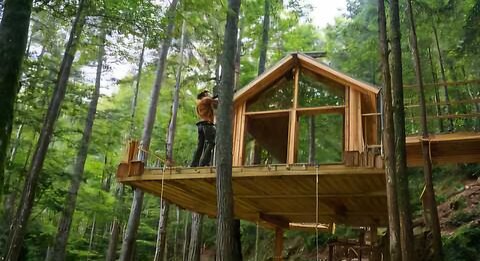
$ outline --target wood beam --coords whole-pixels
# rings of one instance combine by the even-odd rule
[[[377,94],[381,91],[377,88],[355,79],[347,75],[334,70],[328,66],[317,61],[304,55],[300,54],[298,56],[301,66],[321,75],[331,80],[339,83],[343,85],[348,85],[354,87],[358,91],[368,94],[369,92]]]
[[[345,105],[340,105],[338,106],[325,106],[313,107],[297,108],[297,111],[299,116],[308,115],[314,115],[323,113],[324,114],[330,113],[335,114],[344,114],[345,112]]]
[[[263,111],[249,112],[245,112],[245,115],[250,117],[251,118],[259,119],[260,118],[265,118],[280,117],[288,115],[291,111],[291,109],[280,109],[282,110]]]
[[[377,191],[375,192],[360,193],[338,194],[317,194],[319,195],[311,194],[281,194],[273,195],[269,194],[265,195],[235,195],[235,198],[244,199],[272,199],[295,198],[317,198],[315,197],[322,198],[343,198],[376,197],[386,197],[386,191]]]
[[[275,65],[263,73],[253,81],[246,86],[236,92],[234,96],[234,101],[235,103],[246,100],[251,97],[254,96],[262,91],[272,83],[284,75],[288,71],[291,69],[294,63],[294,59],[291,54],[280,61]]]
[[[202,179],[214,180],[216,177],[215,168],[211,167],[191,168],[179,168],[177,167],[164,169],[160,168],[145,168],[144,174],[140,176],[118,177],[119,182],[140,181],[160,180],[164,179],[165,181],[172,180],[193,179],[191,180]],[[270,165],[272,166],[234,167],[232,169],[233,180],[239,178],[261,177],[268,177],[273,176],[277,177],[286,176],[316,176],[316,166],[300,165]],[[355,167],[349,167],[337,164],[335,165],[321,165],[318,170],[318,175],[322,176],[335,175],[341,175],[344,177],[363,175],[372,176],[384,175],[384,170],[379,168]]]
[[[289,227],[290,222],[286,219],[283,217],[276,215],[267,214],[259,212],[259,218],[264,221],[272,224],[280,228],[284,228],[288,229]]]
[[[344,216],[349,217],[354,217],[372,216],[376,217],[381,216],[386,216],[387,214],[386,210],[385,208],[385,212],[374,211],[354,212],[349,211],[345,212],[344,211]],[[288,211],[282,212],[267,212],[263,213],[266,215],[275,216],[315,216],[315,212],[314,210],[311,212],[286,212]],[[318,216],[325,217],[334,216],[338,215],[333,211],[328,211],[330,212],[324,212],[318,213]]]

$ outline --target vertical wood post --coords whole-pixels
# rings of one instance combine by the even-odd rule
[[[290,164],[294,164],[296,159],[297,149],[297,143],[298,134],[297,136],[298,128],[297,110],[298,96],[298,92],[299,72],[300,68],[295,66],[294,82],[293,103],[292,108],[290,113],[289,128],[288,144],[287,163]]]
[[[362,261],[363,253],[363,248],[365,245],[365,231],[363,228],[360,232],[359,239],[359,244],[358,259],[360,261]]]
[[[282,256],[283,246],[283,229],[279,227],[278,226],[275,230],[275,244],[274,257],[274,261],[281,261],[283,260]]]
[[[334,258],[334,246],[333,244],[329,244],[328,247],[328,261],[332,261],[334,260],[333,256]]]
[[[371,225],[370,228],[370,245],[371,247],[370,258],[369,260],[373,261],[377,261],[379,260],[378,251],[377,247],[376,247],[378,239],[377,230],[377,226],[375,225]]]

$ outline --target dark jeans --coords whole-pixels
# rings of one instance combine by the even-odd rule
[[[190,165],[191,167],[204,166],[209,166],[211,162],[212,155],[215,145],[215,141],[216,129],[214,124],[205,121],[197,122],[198,136],[198,142],[196,150],[194,154],[193,159]]]

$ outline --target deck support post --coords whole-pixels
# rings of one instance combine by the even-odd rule
[[[332,244],[328,244],[328,261],[333,261],[334,259],[334,245]]]
[[[275,232],[275,246],[274,257],[274,261],[283,261],[282,255],[283,247],[283,229],[279,227],[276,227]]]
[[[363,228],[360,232],[359,239],[359,246],[358,257],[358,261],[362,261],[363,255],[363,249],[365,245],[365,231]]]
[[[378,261],[380,260],[379,255],[379,250],[377,247],[378,236],[377,233],[377,226],[375,225],[371,225],[370,228],[370,247],[371,245],[370,259],[368,260],[374,261]]]

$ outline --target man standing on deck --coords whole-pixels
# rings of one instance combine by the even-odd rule
[[[194,154],[193,159],[190,165],[191,167],[204,166],[209,166],[211,161],[213,150],[215,145],[215,141],[216,129],[214,123],[214,111],[217,107],[218,101],[215,97],[211,97],[208,90],[205,90],[197,95],[197,102],[196,111],[200,121],[196,123],[198,131],[198,142],[196,150]]]

